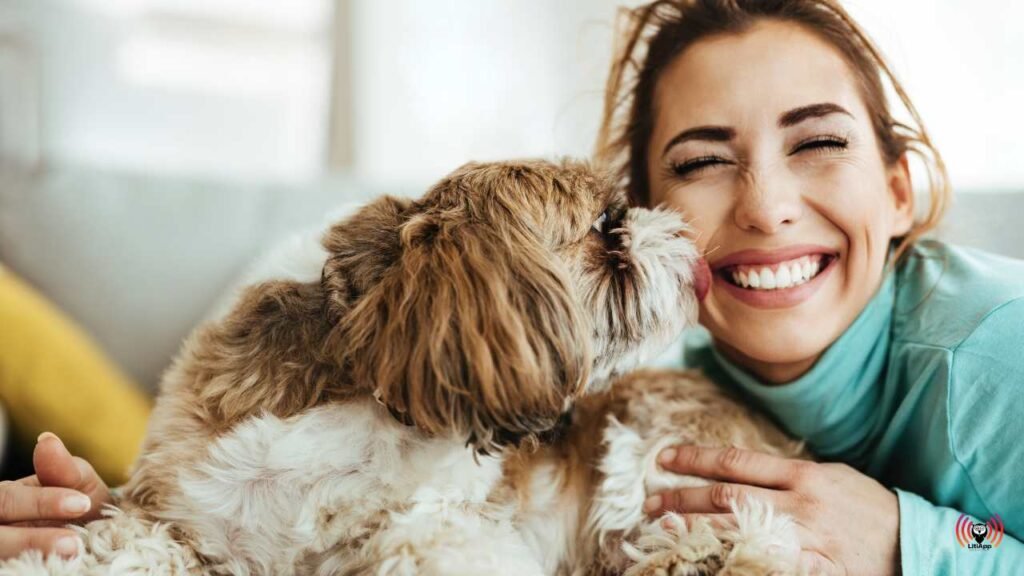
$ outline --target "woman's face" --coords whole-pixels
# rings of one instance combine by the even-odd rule
[[[767,381],[781,383],[800,377],[855,319],[879,286],[891,238],[906,233],[912,225],[912,193],[905,159],[888,167],[884,161],[854,74],[838,51],[800,25],[765,21],[743,34],[708,38],[689,47],[659,76],[654,95],[654,127],[648,149],[648,170],[652,203],[672,206],[684,213],[696,231],[698,244],[714,273],[711,288],[701,307],[701,319],[723,352]]]

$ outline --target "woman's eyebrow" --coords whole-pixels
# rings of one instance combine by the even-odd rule
[[[818,118],[837,113],[843,114],[852,118],[854,116],[844,108],[834,103],[827,102],[807,105],[792,109],[782,114],[778,121],[778,127],[783,128],[790,127],[812,118]],[[693,140],[698,140],[716,142],[727,142],[736,137],[736,130],[730,127],[709,125],[707,126],[700,126],[682,131],[667,142],[663,150],[663,155],[669,151],[674,145]]]
[[[808,119],[814,118],[818,118],[837,113],[841,113],[853,118],[853,115],[845,109],[837,104],[827,102],[808,105],[795,108],[784,113],[779,117],[778,124],[779,128],[785,128],[793,126]]]
[[[721,126],[699,126],[681,132],[667,142],[663,150],[663,155],[671,148],[676,145],[691,140],[699,140],[717,142],[724,142],[732,140],[736,136],[736,132],[733,128]]]

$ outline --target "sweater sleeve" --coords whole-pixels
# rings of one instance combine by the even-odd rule
[[[899,502],[900,526],[899,531],[902,575],[907,576],[953,576],[971,574],[982,574],[994,576],[1020,575],[1020,567],[1024,565],[1024,543],[1005,532],[997,547],[986,549],[972,549],[961,546],[956,536],[956,527],[962,513],[951,508],[936,506],[912,493],[896,489]],[[972,519],[976,521],[984,521],[988,519]]]
[[[962,496],[976,503],[971,508],[987,511],[988,518],[972,518],[974,522],[985,522],[997,514],[1006,530],[1002,540],[991,549],[973,549],[960,545],[954,534],[961,513],[951,508],[938,507],[911,493],[898,491],[900,503],[900,528],[902,563],[905,574],[1019,574],[1024,562],[1024,500],[1020,496],[1024,480],[1024,306],[1024,298],[1018,298],[1004,303],[987,314],[969,336],[953,351],[948,402],[950,449],[969,482],[960,489]]]
[[[976,495],[990,514],[999,514],[1006,522],[1006,530],[1019,540],[1024,540],[1024,500],[1021,496],[1024,483],[1024,359],[1024,296],[1005,303],[988,314],[970,336],[954,350],[949,398],[949,435],[954,456],[965,472]]]

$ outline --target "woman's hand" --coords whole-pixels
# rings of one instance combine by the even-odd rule
[[[664,450],[658,457],[663,469],[680,474],[692,475],[720,481],[705,487],[678,489],[649,497],[644,508],[647,513],[656,516],[672,510],[685,516],[711,515],[713,521],[731,515],[729,503],[732,498],[741,503],[747,495],[771,503],[775,509],[794,517],[802,551],[801,562],[810,573],[887,575],[899,573],[899,512],[897,496],[875,480],[844,464],[825,464],[777,457],[734,448],[714,449],[679,446]]]
[[[26,549],[37,549],[44,553],[56,553],[67,557],[75,555],[79,549],[79,539],[73,530],[61,527],[70,522],[85,522],[99,517],[102,505],[111,501],[109,490],[88,462],[70,454],[56,435],[45,431],[38,439],[32,456],[36,475],[17,480],[0,483],[0,559],[16,556]]]

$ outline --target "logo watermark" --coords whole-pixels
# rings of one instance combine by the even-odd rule
[[[993,515],[986,523],[974,522],[972,518],[965,514],[961,514],[955,525],[955,534],[957,541],[961,547],[973,550],[989,550],[998,547],[1002,540],[1005,532],[1003,523],[999,515]]]

